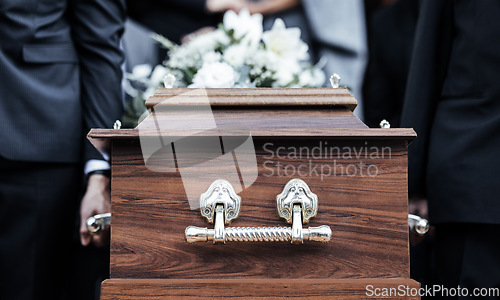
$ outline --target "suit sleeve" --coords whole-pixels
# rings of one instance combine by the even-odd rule
[[[124,29],[125,15],[125,5],[123,0],[70,0],[69,15],[72,31],[72,37],[79,56],[81,97],[83,113],[85,136],[91,128],[111,128],[115,121],[121,118],[123,106],[122,101],[122,91],[121,87],[123,55],[120,45],[121,37]],[[94,147],[85,139],[84,146],[84,162],[93,159],[102,159],[102,157]]]
[[[426,177],[429,146],[429,142],[437,104],[440,98],[442,86],[446,73],[453,34],[451,0],[442,1],[424,0],[422,4],[415,39],[403,109],[401,123],[401,127],[414,128],[418,136],[409,147],[408,164],[408,184],[409,194],[426,197],[427,192],[426,185]]]

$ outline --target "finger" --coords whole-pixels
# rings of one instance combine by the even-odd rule
[[[95,246],[99,248],[103,247],[105,243],[104,244],[103,238],[101,234],[96,235],[92,236],[92,242]]]
[[[420,209],[421,213],[421,214],[424,218],[428,219],[428,207],[426,201],[421,207]]]
[[[80,236],[81,244],[84,246],[88,246],[90,244],[91,240],[91,234],[87,231],[86,230],[84,231],[81,230],[80,232]]]
[[[86,246],[90,243],[91,239],[91,235],[87,228],[86,223],[86,219],[84,218],[83,217],[80,223],[80,240],[82,245],[85,246]]]
[[[408,210],[410,214],[416,214],[417,211],[414,203],[413,202],[409,202],[408,206]]]

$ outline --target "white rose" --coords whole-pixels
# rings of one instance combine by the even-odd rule
[[[224,52],[223,57],[224,61],[225,61],[234,67],[241,67],[245,62],[248,48],[246,46],[240,45],[235,45],[228,47]]]
[[[323,71],[317,68],[313,67],[312,69],[308,69],[303,71],[299,76],[299,81],[298,85],[302,87],[319,87],[323,85],[326,79],[325,75]]]
[[[213,62],[209,63],[205,63],[198,71],[195,75],[193,79],[193,83],[188,87],[193,88],[231,88],[235,85],[236,75],[234,69],[226,63],[222,62]]]
[[[220,29],[218,29],[206,34],[209,34],[213,39],[213,40],[223,46],[228,46],[230,43],[230,39],[224,31]]]
[[[251,55],[247,55],[246,60],[246,64],[252,67],[253,70],[259,72],[264,68],[273,72],[277,70],[279,62],[278,60],[278,56],[273,53],[262,48],[259,48],[258,50],[251,53]]]
[[[175,51],[169,51],[169,59],[166,65],[171,68],[183,69],[187,68],[196,67],[201,59],[200,55],[197,50],[193,47],[185,45],[175,48]]]
[[[326,80],[326,77],[324,71],[318,68],[313,68],[311,72],[313,74],[313,78],[314,78],[312,86],[320,87],[324,85]]]
[[[295,60],[279,58],[275,66],[275,76],[274,76],[276,80],[275,87],[284,87],[289,85],[302,70],[299,62]]]
[[[281,60],[281,63],[278,68],[274,75],[276,82],[274,83],[274,87],[283,87],[287,86],[295,79],[295,75],[297,74],[300,69],[300,66],[299,66],[293,62],[284,60]]]
[[[202,60],[204,64],[206,63],[219,62],[221,59],[221,54],[213,51],[203,54]]]
[[[192,39],[189,43],[185,44],[185,46],[190,48],[193,49],[192,51],[200,53],[205,53],[214,50],[218,43],[216,36],[210,33],[204,33],[206,34],[201,34]]]

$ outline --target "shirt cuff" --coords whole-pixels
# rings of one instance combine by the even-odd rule
[[[93,171],[100,170],[110,170],[110,165],[107,161],[94,159],[90,159],[92,160],[87,161],[85,165],[84,170],[85,175],[86,175]]]

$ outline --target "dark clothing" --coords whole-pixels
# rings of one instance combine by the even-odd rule
[[[126,0],[127,4],[128,16],[132,19],[153,32],[161,35],[167,38],[176,44],[180,44],[183,37],[204,27],[216,27],[221,20],[222,14],[209,14],[206,8],[206,0],[144,0],[140,1],[134,0]],[[158,52],[158,57],[155,58],[155,64],[161,64],[166,58],[168,53],[167,49],[160,48]]]
[[[127,0],[128,15],[137,22],[145,26],[154,32],[162,35],[179,45],[182,37],[206,26],[216,27],[220,20],[221,14],[209,14],[206,8],[206,0],[144,0],[140,1],[134,0]]]
[[[366,9],[369,58],[363,87],[364,113],[364,121],[369,127],[378,128],[380,123],[384,118],[391,123],[391,127],[399,127],[405,92],[414,38],[418,15],[419,0],[399,0],[393,4],[370,9],[368,4]]]
[[[118,0],[0,0],[0,156],[13,160],[75,163],[93,158],[101,158],[98,152],[86,141],[85,152],[82,146],[86,134],[90,128],[109,128],[122,114],[121,106],[117,99],[121,99],[121,70],[122,56],[119,46],[125,16],[123,3]]]
[[[363,86],[364,114],[364,121],[370,128],[378,128],[383,119],[389,121],[392,127],[400,127],[401,115],[404,99],[416,27],[418,19],[419,0],[399,0],[391,4],[382,4],[373,0],[365,0],[365,9],[367,21],[367,29],[369,52],[369,58]],[[419,282],[422,286],[432,285],[434,276],[433,245],[433,239],[430,234],[416,245],[410,247],[410,277]]]
[[[78,210],[78,191],[80,186],[81,170],[79,164],[57,163],[43,163],[10,161],[0,158],[0,219],[3,223],[0,227],[0,299],[62,299],[62,289],[68,285],[69,268],[72,262],[72,243],[74,218]]]
[[[497,20],[500,13],[500,2],[492,0],[475,1],[471,0],[423,0],[420,12],[401,123],[401,127],[414,127],[419,137],[409,146],[409,196],[427,197],[430,223],[436,225],[435,250],[436,283],[448,288],[466,287],[471,294],[474,288],[500,288],[499,270],[500,262],[498,253],[500,217],[500,187],[498,173],[500,161],[497,155],[500,148],[500,85],[496,84],[500,76],[500,25]]]
[[[80,244],[80,236],[76,230],[73,237],[74,258],[71,264],[70,282],[64,287],[64,298],[74,300],[83,300],[100,299],[101,284],[104,280],[109,278],[110,260],[110,247],[104,247],[98,248],[92,244],[84,247]],[[78,221],[75,228],[79,228],[79,223]]]
[[[124,3],[119,0],[0,0],[0,221],[0,299],[76,299],[62,290],[70,281],[70,267],[74,260],[74,230],[81,192],[82,164],[90,159],[102,159],[101,155],[86,141],[85,136],[90,128],[109,128],[122,114],[121,67],[123,57],[119,44],[124,25],[125,13]]]
[[[497,155],[500,144],[500,85],[496,84],[500,76],[500,27],[497,19],[500,14],[500,2],[496,1],[424,1],[418,26],[402,120],[402,127],[413,127],[419,136],[409,147],[409,194],[419,194],[428,197],[430,221],[434,223],[461,222],[500,224],[500,186],[497,179],[500,162]]]
[[[484,293],[480,299],[500,299],[500,276],[498,276],[498,270],[500,270],[500,255],[498,255],[498,245],[500,245],[500,237],[498,233],[500,230],[500,225],[470,224],[462,224],[452,223],[450,224],[436,226],[436,284],[455,288],[459,285],[462,289],[466,288],[471,296],[475,287],[486,287],[497,288],[496,294],[490,294],[488,298]],[[446,296],[446,293],[440,293],[440,296]],[[482,292],[487,293],[484,289]],[[468,297],[471,299],[476,297]]]

